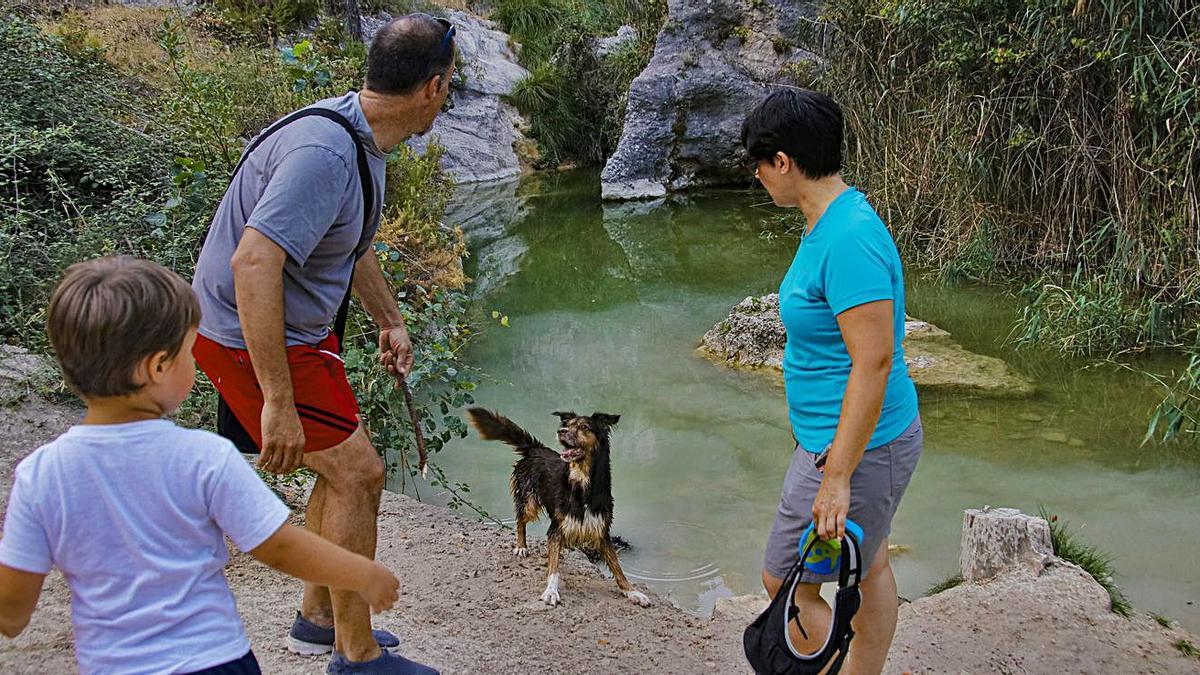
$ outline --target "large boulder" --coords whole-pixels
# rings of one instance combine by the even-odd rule
[[[501,180],[519,175],[523,167],[517,151],[528,144],[521,130],[526,124],[518,111],[503,98],[512,92],[515,84],[530,75],[517,61],[509,36],[489,21],[461,11],[449,11],[446,16],[456,27],[456,44],[463,64],[459,76],[463,84],[453,92],[454,108],[438,116],[430,133],[409,140],[409,146],[422,153],[434,140],[445,149],[441,165],[457,183],[471,183]],[[364,38],[368,41],[390,16],[385,14],[364,21]]]
[[[962,538],[962,584],[900,606],[896,632],[884,673],[925,672],[1008,673],[1197,673],[1197,662],[1181,652],[1180,643],[1193,644],[1196,637],[1137,611],[1127,617],[1113,612],[1109,593],[1081,567],[1053,555],[1049,526],[1046,521],[1009,508],[966,510]]]
[[[653,59],[631,85],[623,136],[602,174],[602,193],[605,199],[653,198],[686,188],[748,179],[740,148],[740,125],[747,112],[766,94],[766,84],[789,80],[789,68],[816,58],[795,45],[800,23],[815,16],[818,3],[811,0],[668,0],[668,20],[658,35]]]
[[[914,383],[923,391],[935,391],[1002,398],[1031,396],[1036,389],[1032,383],[1014,372],[1000,359],[970,352],[953,341],[947,332],[929,323],[909,318],[905,327],[905,360]],[[780,319],[778,293],[760,297],[748,297],[733,307],[729,316],[712,327],[702,338],[699,351],[711,359],[734,367],[760,369],[781,373],[783,353],[786,342],[786,331]]]

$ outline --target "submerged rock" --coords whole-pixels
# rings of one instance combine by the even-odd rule
[[[911,377],[919,388],[926,391],[940,391],[994,397],[1022,397],[1032,395],[1036,389],[1032,383],[1011,370],[1005,362],[999,359],[970,352],[953,341],[947,332],[929,323],[909,318],[905,327],[905,358]],[[712,359],[734,367],[781,371],[786,332],[780,319],[778,293],[760,297],[748,297],[733,308],[729,316],[716,324],[703,337],[698,351]]]
[[[602,173],[602,195],[607,199],[654,198],[689,187],[749,180],[741,159],[740,128],[744,116],[766,93],[766,84],[789,80],[789,70],[814,61],[816,57],[794,44],[802,22],[815,16],[817,3],[806,0],[668,0],[668,21],[659,33],[652,61],[631,84],[624,131],[618,147]]]
[[[462,84],[453,91],[454,108],[438,116],[430,133],[409,140],[409,146],[423,153],[431,140],[445,148],[442,166],[457,183],[473,183],[500,180],[519,175],[523,166],[516,150],[528,144],[521,130],[526,124],[516,108],[504,100],[518,82],[529,76],[529,72],[518,64],[509,36],[489,21],[461,11],[448,11],[445,16],[456,26],[456,43],[461,59],[461,70],[458,75]],[[391,16],[382,14],[364,23],[364,39],[368,41]]]

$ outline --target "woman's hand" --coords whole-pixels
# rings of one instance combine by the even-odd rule
[[[844,536],[846,519],[850,506],[850,476],[843,477],[827,474],[823,478],[812,508],[815,533],[823,540],[839,539]]]

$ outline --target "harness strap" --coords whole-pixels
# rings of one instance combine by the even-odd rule
[[[375,193],[365,149],[356,129],[344,116],[330,109],[318,107],[310,107],[299,110],[280,120],[260,133],[247,147],[231,175],[231,179],[236,176],[252,152],[256,149],[269,137],[290,123],[306,117],[321,117],[339,124],[350,136],[355,146],[357,163],[363,201],[363,218],[359,242],[352,254],[350,279],[343,299],[336,314],[332,332],[337,336],[340,350],[344,341],[344,335],[353,286],[353,272],[358,253],[369,230],[369,225],[375,209]]]

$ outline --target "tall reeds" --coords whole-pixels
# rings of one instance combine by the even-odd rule
[[[835,27],[837,37],[825,52],[830,65],[817,85],[834,92],[848,110],[850,163],[899,237],[947,274],[986,278],[997,271],[1044,274],[1047,282],[1032,289],[1033,310],[1023,328],[1035,339],[1062,314],[1079,309],[1079,303],[1062,302],[1050,282],[1073,292],[1116,296],[1123,307],[1141,305],[1138,311],[1113,310],[1110,303],[1098,303],[1104,322],[1125,316],[1148,326],[1110,330],[1105,340],[1082,340],[1078,332],[1047,335],[1072,351],[1105,352],[1142,344],[1176,344],[1193,339],[1200,278],[1200,48],[1200,9],[1187,0],[829,0],[823,18]]]

